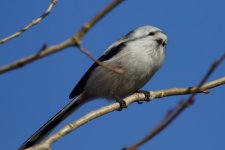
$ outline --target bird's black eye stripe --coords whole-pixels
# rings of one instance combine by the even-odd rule
[[[155,32],[151,32],[147,35],[151,36],[155,35]]]

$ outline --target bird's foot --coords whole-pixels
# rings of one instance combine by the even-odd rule
[[[116,96],[114,96],[117,103],[118,102],[120,105],[120,109],[119,107],[118,111],[122,111],[123,108],[127,108],[126,102],[122,99]]]
[[[136,102],[139,104],[140,104],[144,103],[140,100]]]
[[[139,90],[135,92],[138,93],[143,93],[145,95],[145,99],[143,100],[146,100],[148,102],[152,100],[153,98],[154,100],[154,98],[151,93],[150,91],[143,90]],[[144,103],[140,100],[136,102],[139,104],[141,104]]]

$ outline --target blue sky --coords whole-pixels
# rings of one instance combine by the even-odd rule
[[[224,40],[225,30],[224,8],[225,1],[221,0],[191,0],[187,1],[171,0],[154,1],[148,0],[137,1],[131,0],[123,3],[104,18],[83,38],[83,46],[89,50],[96,58],[113,42],[134,28],[144,25],[153,25],[159,27],[167,34],[169,39],[166,60],[163,66],[147,85],[142,89],[155,90],[176,87],[189,87],[198,83],[214,60],[220,57],[225,51],[225,44]],[[0,131],[0,149],[15,149],[69,101],[68,96],[72,89],[93,62],[76,48],[70,48],[19,69],[0,75],[0,112],[1,116]],[[102,149],[115,150],[132,144],[147,134],[161,119],[168,110],[176,105],[178,101],[188,96],[175,96],[157,100],[153,102],[140,105],[134,104],[127,109],[120,112],[113,112],[89,123],[63,138],[51,147],[55,150],[68,149]],[[197,149],[209,150],[214,149],[225,149],[224,139],[225,131],[224,107],[225,103],[225,85],[211,90],[209,95],[199,94],[196,98],[196,102],[180,116],[165,130],[141,148],[141,150],[152,149],[180,149],[184,150]],[[78,31],[82,25],[108,4],[110,0],[100,1],[82,0],[76,1],[68,0],[59,2],[48,17],[39,24],[26,32],[20,37],[12,40],[0,46],[0,67],[13,61],[37,52],[44,43],[51,45],[64,41]],[[1,20],[0,29],[0,39],[13,33],[41,14],[49,6],[49,1],[36,1],[24,0],[18,1],[2,0],[0,8]],[[78,118],[88,112],[101,107],[110,103],[102,100],[97,100],[82,107],[59,126],[60,127]],[[225,75],[225,61],[211,77],[210,81]]]

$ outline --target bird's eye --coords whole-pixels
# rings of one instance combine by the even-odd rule
[[[156,34],[153,32],[151,32],[147,35],[152,36]]]

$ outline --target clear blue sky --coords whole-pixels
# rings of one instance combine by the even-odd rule
[[[174,87],[188,87],[197,84],[214,60],[220,57],[225,51],[224,37],[225,33],[225,0],[191,0],[187,1],[173,0],[165,0],[161,1],[145,0],[137,1],[131,0],[125,2],[111,12],[92,29],[85,37],[82,44],[97,58],[114,41],[136,27],[144,25],[153,25],[159,27],[167,33],[169,39],[166,60],[162,68],[144,88],[148,90],[156,90]],[[1,116],[0,131],[0,148],[9,150],[18,148],[25,140],[69,101],[68,96],[74,86],[93,62],[85,56],[76,48],[69,48],[63,51],[28,65],[23,68],[0,75],[0,112]],[[186,98],[188,96],[175,96],[140,105],[134,104],[121,112],[113,112],[89,123],[63,138],[53,145],[53,150],[72,149],[86,150],[91,149],[100,149],[115,150],[132,144],[147,134],[163,117],[167,110],[175,106],[179,100]],[[196,98],[196,103],[185,111],[165,130],[141,148],[141,150],[154,149],[180,149],[184,150],[197,149],[211,150],[216,149],[220,150],[225,149],[225,121],[224,117],[225,111],[225,85],[211,90],[209,95],[200,94]],[[51,45],[61,42],[68,38],[79,29],[86,22],[111,1],[107,0],[99,2],[90,0],[70,0],[60,1],[47,18],[39,24],[25,33],[20,37],[12,40],[0,46],[0,66],[34,53],[38,51],[44,43]],[[10,0],[2,0],[0,8],[1,19],[0,30],[0,39],[16,31],[41,14],[47,7],[50,1]],[[84,106],[62,123],[61,126],[78,118],[88,112],[109,104],[101,99]],[[210,81],[225,75],[225,61],[211,77]]]

